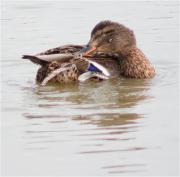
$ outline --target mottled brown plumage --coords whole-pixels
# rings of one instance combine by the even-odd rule
[[[150,62],[140,49],[139,49],[136,47],[132,47],[126,51],[127,52],[122,55],[121,54],[120,65],[120,69],[121,75],[126,77],[129,78],[140,78],[144,79],[147,78],[151,78],[155,76],[155,70],[151,63]]]
[[[77,81],[78,75],[79,77],[79,72],[76,66],[68,62],[69,63],[63,63],[55,61],[53,61],[45,65],[40,67],[37,72],[36,77],[36,81],[40,82],[38,83],[43,83],[43,85],[47,85],[45,84],[50,81],[50,82],[69,83],[75,81]],[[48,76],[52,75],[52,73],[58,69],[60,68],[65,68],[68,70],[65,70],[58,74],[56,75],[55,73],[54,77],[49,80]],[[44,80],[47,78],[48,78],[48,80]]]
[[[88,69],[92,62],[94,62],[108,69],[108,74],[109,72],[108,78],[111,78],[119,76],[120,72],[117,57],[117,55],[113,53],[103,53],[101,52],[93,54],[91,57],[86,58],[81,56],[78,52],[80,52],[84,47],[85,46],[70,45],[66,45],[56,48],[50,49],[44,52],[34,55],[24,55],[23,58],[31,60],[34,63],[41,65],[41,66],[38,70],[36,76],[36,81],[40,83],[41,85],[45,85],[50,82],[59,83],[65,83],[76,82],[81,74],[85,73],[89,70]],[[94,74],[89,78],[96,78]],[[102,78],[104,77],[99,77]]]
[[[136,45],[136,39],[133,31],[123,25],[115,22],[107,21],[102,21],[95,26],[91,33],[91,39],[87,45],[67,45],[47,50],[47,51],[34,55],[24,55],[23,58],[31,60],[34,63],[41,65],[37,72],[36,79],[39,82],[43,85],[45,85],[49,82],[67,83],[75,81],[78,81],[79,76],[87,72],[91,73],[97,72],[101,74],[99,78],[113,78],[121,76],[119,75],[129,78],[151,78],[155,76],[155,70],[150,62],[142,52]],[[93,74],[92,77],[100,75]],[[87,74],[89,78],[89,73]]]
[[[62,46],[46,50],[46,51],[37,54],[34,56],[47,56],[48,60],[44,62],[44,59],[43,62],[39,62],[39,60],[41,61],[41,59],[36,58],[38,59],[32,61],[30,57],[28,56],[27,55],[27,59],[29,59],[33,62],[41,65],[41,66],[38,70],[36,76],[36,81],[40,83],[42,83],[51,73],[59,68],[67,68],[67,69],[56,75],[51,79],[46,82],[51,82],[68,83],[70,82],[77,81],[78,75],[79,75],[79,71],[77,70],[76,66],[74,66],[72,62],[69,62],[74,58],[73,55],[69,57],[60,58],[60,60],[52,60],[50,59],[52,55],[57,54],[74,54],[82,49],[85,46],[77,45],[65,45],[63,46]],[[48,57],[49,55],[49,59]]]

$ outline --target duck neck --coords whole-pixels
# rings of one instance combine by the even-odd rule
[[[127,49],[125,52],[120,54],[120,59],[119,59],[121,75],[126,77],[133,78],[150,78],[154,77],[155,73],[155,72],[154,68],[150,62],[146,57],[142,51],[136,47],[134,47]]]
[[[139,49],[135,46],[134,46],[130,48],[125,48],[123,49],[119,52],[118,53],[121,61],[122,60],[123,60],[130,56],[134,51],[138,50]]]

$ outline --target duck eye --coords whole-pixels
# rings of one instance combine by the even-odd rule
[[[110,44],[112,42],[112,38],[111,37],[108,41]]]

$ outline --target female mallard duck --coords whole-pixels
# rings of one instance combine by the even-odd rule
[[[37,81],[44,85],[50,81],[53,82],[64,82],[66,83],[79,80],[79,81],[83,81],[92,78],[106,79],[120,76],[121,75],[125,77],[132,78],[151,78],[155,75],[155,71],[153,67],[143,53],[136,46],[136,40],[134,34],[131,30],[120,24],[114,22],[108,21],[102,21],[95,26],[91,33],[91,38],[89,42],[86,46],[74,45],[68,45],[51,49],[33,56],[31,55],[24,55],[23,58],[25,59],[29,59],[33,62],[41,65],[41,66],[37,73],[36,78]]]

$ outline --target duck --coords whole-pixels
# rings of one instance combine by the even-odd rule
[[[85,45],[73,45],[71,44],[49,49],[43,52],[33,55],[23,55],[22,58],[27,59],[36,64],[40,65],[36,75],[36,81],[44,86],[48,83],[64,83],[79,82],[85,81],[90,79],[97,80],[103,80],[107,79],[121,77],[142,79],[153,78],[155,75],[155,69],[147,58],[140,49],[137,48],[136,43],[136,39],[133,31],[121,24],[107,20],[100,22],[95,26],[91,32],[91,36],[89,42]]]

